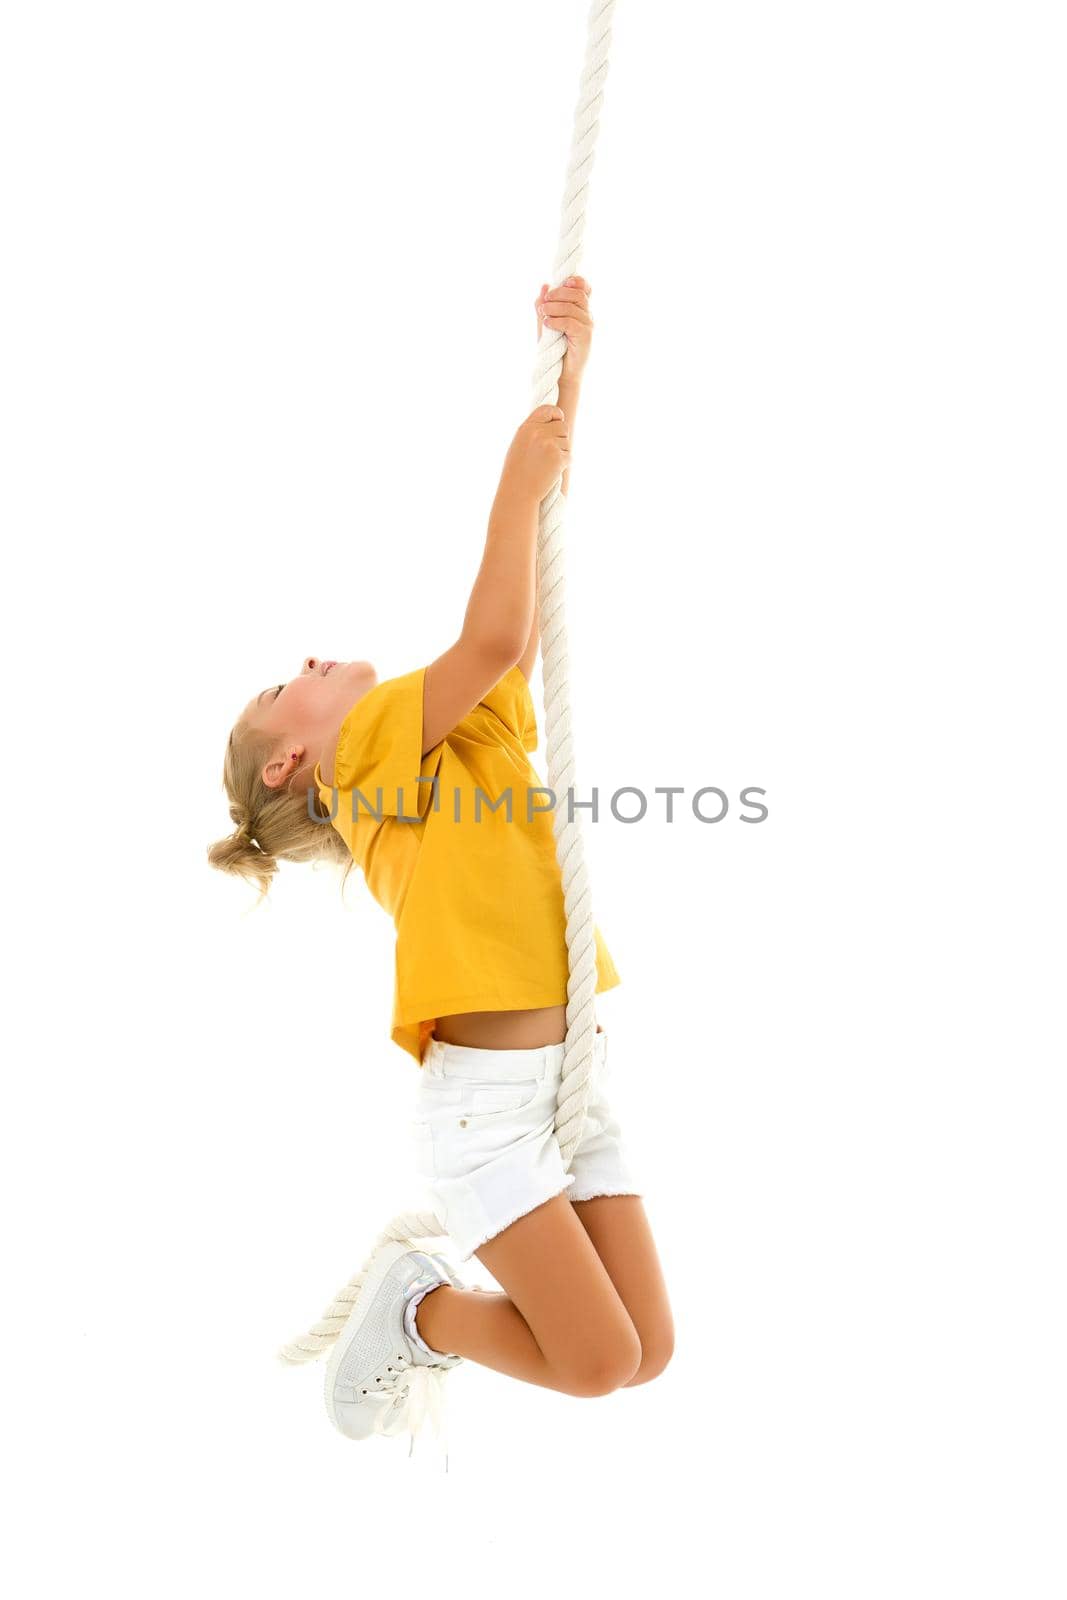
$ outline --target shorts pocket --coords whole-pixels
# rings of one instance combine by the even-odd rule
[[[411,1125],[414,1137],[416,1166],[421,1177],[429,1182],[464,1177],[499,1156],[506,1148],[531,1136],[550,1108],[539,1103],[549,1089],[540,1077],[498,1082],[451,1076],[443,1086],[420,1095]]]
[[[525,1109],[537,1098],[540,1087],[540,1078],[503,1083],[465,1081],[461,1117],[472,1123],[480,1125],[488,1121]]]

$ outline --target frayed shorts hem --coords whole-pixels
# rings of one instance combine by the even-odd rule
[[[580,1203],[597,1198],[632,1196],[639,1198],[643,1198],[644,1191],[631,1186],[620,1188],[596,1189],[588,1193],[576,1193],[572,1191],[569,1196],[572,1203]]]
[[[638,1191],[632,1188],[612,1189],[599,1189],[592,1193],[574,1193],[574,1175],[568,1175],[567,1183],[553,1193],[533,1201],[505,1219],[496,1221],[493,1231],[471,1245],[460,1258],[464,1262],[468,1261],[477,1251],[512,1225],[561,1194],[567,1194],[571,1203],[579,1203],[596,1198],[635,1195],[641,1197]]]
[[[540,1207],[568,1191],[569,1186],[573,1184],[573,1176],[568,1176],[566,1183],[561,1187],[550,1193],[524,1204],[512,1214],[504,1218],[495,1219],[491,1231],[474,1243],[464,1242],[461,1246],[461,1261],[467,1261],[480,1248],[495,1238],[513,1224]]]

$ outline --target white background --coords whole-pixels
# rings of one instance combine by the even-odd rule
[[[284,867],[269,907],[205,866],[206,846],[231,828],[219,779],[227,730],[246,699],[314,654],[370,657],[384,678],[423,664],[453,642],[474,577],[504,450],[530,406],[535,294],[551,269],[586,19],[585,4],[42,4],[8,11],[2,44],[5,524],[10,537],[5,637],[8,909],[5,1444],[13,1451],[13,1593],[171,1595],[673,1593],[692,1581],[725,1600],[1064,1594],[1063,766],[1064,102],[1059,7],[1036,4],[620,4],[583,258],[596,324],[568,510],[569,609],[580,785],[765,787],[769,820],[586,826],[597,917],[624,981],[597,1004],[676,1312],[677,1355],[657,1383],[583,1403],[468,1365],[450,1379],[450,1472],[427,1439],[350,1444],[324,1419],[320,1369],[284,1370],[274,1349],[309,1324],[415,1190],[406,1124],[415,1068],[389,1041],[393,930],[360,881]]]

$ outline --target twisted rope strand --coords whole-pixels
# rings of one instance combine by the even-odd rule
[[[557,799],[552,823],[564,897],[569,970],[566,1039],[554,1126],[565,1168],[569,1170],[580,1143],[590,1093],[596,1028],[594,1002],[597,980],[595,924],[580,816],[571,806],[576,786],[565,598],[565,569],[563,536],[564,500],[556,484],[540,505],[538,536],[538,601],[541,620],[547,784]],[[560,236],[552,279],[554,286],[576,273],[585,229],[589,187],[608,63],[615,0],[594,0],[587,22],[587,50],[581,80],[561,210]],[[543,329],[533,373],[533,405],[556,404],[566,347],[566,336],[557,330]]]

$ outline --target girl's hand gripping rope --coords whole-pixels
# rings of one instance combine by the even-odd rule
[[[538,321],[538,337],[543,326],[566,335],[567,345],[560,382],[561,386],[580,381],[590,353],[593,325],[589,310],[590,285],[583,277],[568,277],[560,287],[552,289],[545,283],[534,303]]]

